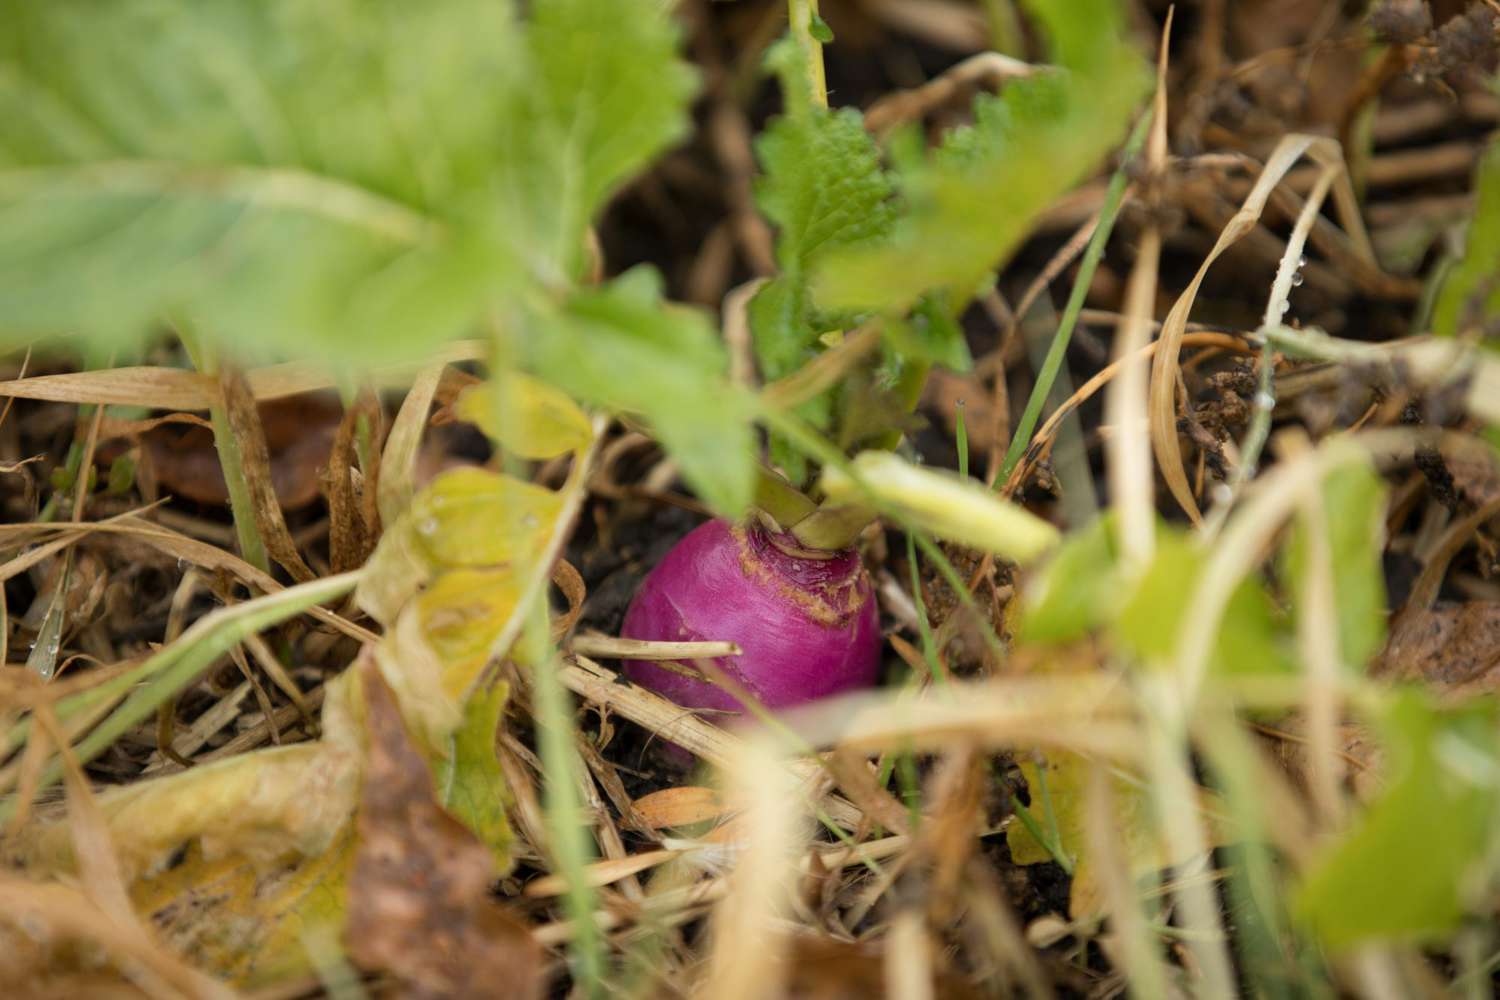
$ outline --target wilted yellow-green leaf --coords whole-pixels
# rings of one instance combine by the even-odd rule
[[[292,851],[309,854],[324,851],[353,811],[358,791],[359,757],[355,749],[325,740],[256,751],[166,777],[123,786],[99,796],[99,806],[107,822],[125,876],[134,878],[160,865],[187,842],[197,839],[205,856],[211,859],[233,854],[266,864]],[[71,840],[65,822],[38,827],[22,850],[30,863],[43,870],[72,868]]]
[[[367,564],[355,596],[361,607],[388,626],[423,585],[446,570],[468,567],[497,567],[515,564],[526,573],[543,555],[563,502],[560,494],[512,477],[477,468],[454,469],[440,476],[419,493],[405,513],[385,533]]]
[[[999,497],[978,483],[947,472],[917,467],[887,451],[865,451],[853,460],[854,472],[873,493],[879,505],[909,517],[920,528],[935,535],[1024,564],[1036,558],[1058,542],[1058,532],[1051,524]],[[834,467],[826,467],[820,485],[831,498],[859,501],[868,499],[853,477]]]
[[[156,876],[140,881],[132,889],[132,901],[137,910],[150,917],[169,944],[200,966],[240,986],[252,987],[312,973],[304,938],[330,928],[335,935],[342,929],[354,856],[353,824],[347,816],[345,825],[325,851],[312,855],[289,854],[272,864],[256,864],[238,853],[212,860],[194,845],[181,863]]]
[[[1057,845],[1074,866],[1069,909],[1075,919],[1100,913],[1103,899],[1101,883],[1088,848],[1087,799],[1091,761],[1077,754],[1057,750],[1044,757],[1045,785],[1037,765],[1030,760],[1019,763],[1031,794],[1030,816],[1046,838],[1057,837]],[[1148,788],[1138,779],[1123,773],[1114,773],[1110,781],[1114,811],[1111,836],[1119,843],[1119,851],[1129,867],[1128,877],[1133,880],[1191,859],[1173,858],[1155,824],[1155,815]],[[1053,860],[1052,852],[1020,822],[1011,823],[1006,834],[1013,861],[1024,866]],[[1214,817],[1221,813],[1208,790],[1199,790],[1207,842],[1213,847],[1223,842]]]
[[[465,391],[455,404],[458,416],[477,425],[510,453],[525,459],[545,459],[584,447],[593,436],[588,418],[569,396],[545,382],[520,372],[507,371]]]
[[[450,739],[462,721],[464,700],[481,674],[503,632],[511,625],[527,576],[508,568],[453,570],[441,576],[400,614],[390,635],[375,653],[383,677],[396,693],[404,715],[428,750],[445,757]]]

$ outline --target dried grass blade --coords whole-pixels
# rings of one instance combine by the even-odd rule
[[[261,538],[270,556],[300,583],[310,582],[316,576],[302,559],[290,534],[272,481],[269,451],[252,392],[242,374],[227,366],[221,370],[219,383],[230,428],[239,448],[243,478],[249,491],[253,517]]]
[[[394,524],[398,516],[410,503],[415,491],[414,477],[417,454],[428,416],[447,362],[438,362],[423,368],[413,382],[391,427],[381,458],[382,473],[377,488],[378,507],[382,522],[387,525]]]
[[[770,740],[758,739],[743,743],[730,762],[727,798],[742,809],[743,851],[729,880],[729,890],[714,911],[710,924],[713,938],[706,977],[694,995],[715,1000],[769,1000],[783,995],[785,964],[783,959],[789,942],[780,922],[791,913],[799,856],[805,834],[805,818],[788,806],[799,801],[796,782],[777,755]]]
[[[1283,138],[1274,149],[1241,207],[1225,226],[1211,250],[1166,317],[1160,334],[1161,346],[1153,358],[1149,399],[1150,435],[1158,465],[1175,500],[1196,524],[1203,520],[1186,475],[1176,427],[1177,385],[1180,374],[1180,349],[1188,317],[1209,267],[1231,246],[1256,226],[1272,191],[1305,153],[1324,163],[1343,163],[1337,143],[1327,138],[1293,133]],[[1347,177],[1335,194],[1342,214],[1347,209],[1351,213],[1345,219],[1357,248],[1368,248],[1369,242],[1358,215],[1351,188],[1346,195]]]

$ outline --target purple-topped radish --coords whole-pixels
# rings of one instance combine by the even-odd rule
[[[881,642],[873,589],[856,550],[846,547],[830,551],[807,548],[794,537],[752,518],[744,526],[713,519],[685,536],[646,577],[628,609],[622,629],[623,637],[651,641],[730,641],[739,645],[742,655],[720,658],[714,662],[768,707],[782,708],[875,683],[879,666]],[[634,660],[624,664],[629,678],[685,707],[737,711],[744,707],[724,689],[671,668],[677,664]]]

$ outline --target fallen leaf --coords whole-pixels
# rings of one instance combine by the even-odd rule
[[[1103,912],[1103,890],[1088,850],[1087,803],[1090,762],[1081,755],[1059,751],[1047,754],[1044,760],[1046,778],[1045,793],[1037,766],[1031,761],[1021,761],[1020,767],[1031,793],[1030,814],[1045,835],[1055,827],[1061,852],[1072,860],[1074,867],[1069,908],[1074,920]],[[1114,836],[1129,867],[1129,877],[1133,880],[1193,859],[1172,857],[1164,838],[1159,834],[1148,787],[1141,781],[1115,771],[1111,776],[1115,816]],[[1007,829],[1007,839],[1014,862],[1025,865],[1055,860],[1044,844],[1031,834],[1024,823],[1014,822]],[[1209,790],[1199,789],[1200,815],[1204,820],[1205,842],[1212,847],[1225,842],[1214,816],[1223,814]]]
[[[674,786],[649,793],[635,800],[633,804],[638,814],[651,829],[658,829],[687,826],[715,819],[727,810],[717,789],[696,786]]]
[[[256,407],[269,451],[271,480],[277,500],[285,510],[297,510],[316,502],[320,493],[319,472],[328,462],[343,410],[336,398],[324,392],[261,402]],[[162,491],[198,503],[220,505],[228,502],[228,494],[211,429],[195,424],[160,423],[145,430],[139,437]],[[117,447],[101,447],[96,455],[100,464],[107,465],[125,449]]]
[[[589,419],[570,397],[547,383],[520,372],[508,371],[464,392],[457,400],[455,410],[458,418],[474,423],[511,453],[524,459],[546,459],[584,447],[592,437]]]
[[[492,851],[436,803],[430,770],[407,730],[393,693],[372,670],[364,675],[369,743],[364,786],[357,821],[357,850],[350,890],[346,935],[351,957],[363,968],[385,970],[400,982],[403,996],[452,997],[494,994],[498,989],[513,998],[540,997],[542,983],[540,953],[527,927],[490,897],[489,887],[495,876]]]
[[[1434,689],[1441,698],[1455,700],[1500,690],[1500,602],[1475,601],[1437,606],[1430,609],[1409,608],[1394,618],[1388,641],[1376,661],[1374,675],[1392,680],[1421,682]]]

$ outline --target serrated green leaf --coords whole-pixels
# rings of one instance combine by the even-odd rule
[[[416,5],[389,0],[116,0],[0,1],[0,209],[8,236],[0,250],[0,346],[36,336],[80,334],[86,344],[122,348],[169,320],[244,355],[320,356],[364,365],[411,355],[462,332],[537,276],[551,283],[578,270],[589,218],[621,183],[685,130],[694,77],[674,52],[677,31],[654,0],[542,0],[529,6],[531,24],[518,27],[508,4],[489,0],[440,0]]]
[[[594,211],[625,181],[689,131],[688,106],[699,85],[694,69],[677,57],[678,29],[666,6],[651,0],[545,0],[532,4],[527,36],[534,69],[524,89],[529,113],[509,119],[511,140],[528,155],[512,208],[540,218],[539,242],[553,246],[554,258],[571,273],[576,273],[583,259],[582,233]]]
[[[1123,138],[1128,119],[1149,84],[1143,61],[1123,36],[1120,6],[1115,0],[1035,0],[1029,5],[1049,36],[1059,71],[1009,83],[999,99],[979,101],[975,126],[955,133],[944,150],[903,172],[902,188],[911,209],[891,240],[878,247],[854,247],[833,255],[817,269],[813,284],[814,301],[829,309],[907,308],[928,291],[946,289],[966,299],[985,274],[1013,249],[1038,214],[1096,167],[1103,155]]]
[[[1481,865],[1495,832],[1500,778],[1500,748],[1496,748],[1496,706],[1489,701],[1456,710],[1438,711],[1419,692],[1406,692],[1392,706],[1384,723],[1391,757],[1389,786],[1357,825],[1335,843],[1309,871],[1298,894],[1298,911],[1328,947],[1342,950],[1378,938],[1430,940],[1456,928],[1464,912],[1489,880]]]
[[[760,290],[750,304],[748,317],[761,374],[770,381],[795,371],[818,353],[820,333],[841,327],[840,317],[817,315],[808,295],[809,268],[838,248],[877,242],[889,233],[894,218],[893,185],[881,165],[879,151],[856,109],[829,110],[808,101],[796,47],[784,45],[777,50],[788,112],[774,121],[758,138],[755,148],[764,173],[756,187],[758,206],[778,228],[776,254],[782,273]],[[770,443],[772,458],[795,483],[804,481],[807,465],[800,453],[772,433]],[[828,393],[799,407],[796,414],[819,429],[827,429],[832,410]]]
[[[1477,206],[1469,228],[1464,258],[1442,286],[1434,308],[1432,327],[1436,334],[1451,336],[1476,328],[1484,328],[1500,314],[1500,286],[1496,286],[1495,275],[1500,273],[1500,141],[1494,141],[1480,161],[1475,180]]]
[[[1385,484],[1368,464],[1346,464],[1332,470],[1323,481],[1322,510],[1323,519],[1322,534],[1328,547],[1331,564],[1340,653],[1346,666],[1360,668],[1383,646],[1386,629],[1386,596],[1381,555],[1384,545]],[[1300,517],[1294,525],[1283,556],[1283,573],[1293,597],[1293,613],[1297,615],[1306,586],[1307,527]]]
[[[659,279],[648,268],[637,268],[604,286],[579,292],[560,308],[531,314],[532,329],[521,345],[528,365],[541,376],[582,399],[645,416],[668,451],[678,461],[689,485],[720,514],[737,517],[751,501],[755,480],[754,445],[747,399],[725,378],[726,355],[713,327],[703,313],[661,301]]]

